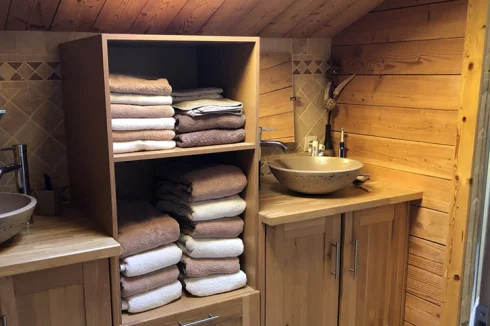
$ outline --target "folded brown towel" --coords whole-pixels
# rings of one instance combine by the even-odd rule
[[[172,266],[143,275],[134,277],[126,277],[122,275],[120,279],[121,283],[121,294],[122,298],[126,298],[134,295],[149,291],[157,288],[171,283],[178,279],[179,274],[179,270],[176,264]]]
[[[245,123],[245,115],[241,114],[241,115],[226,114],[222,115],[209,115],[194,117],[188,115],[180,114],[176,114],[174,118],[176,119],[175,129],[179,133],[185,133],[205,130],[216,129],[238,129],[243,127]]]
[[[119,234],[118,241],[121,245],[122,251],[120,258],[122,258],[133,255],[159,247],[176,241],[179,237],[180,230],[178,222],[168,215],[160,213],[150,204],[144,201],[136,200],[118,201],[118,205]]]
[[[174,116],[175,112],[172,106],[168,105],[142,106],[137,105],[119,104],[111,104],[111,117],[114,118],[165,118]]]
[[[178,134],[176,137],[176,142],[178,147],[186,148],[191,147],[209,146],[213,145],[228,144],[242,142],[245,140],[245,129],[229,130],[225,130],[211,129],[213,130],[200,131],[182,134]]]
[[[196,239],[215,238],[235,238],[239,236],[243,231],[244,223],[243,219],[239,217],[230,217],[228,218],[223,218],[212,220],[198,222],[194,222],[185,220],[179,221],[182,233],[189,235]]]
[[[218,274],[231,274],[236,273],[240,271],[240,266],[238,257],[231,258],[209,259],[200,259],[192,258],[186,255],[183,255],[179,264],[179,267],[186,276],[191,277],[200,277]]]
[[[165,179],[158,185],[156,192],[157,198],[167,198],[169,194],[181,198],[184,203],[222,198],[232,196],[241,192],[247,186],[247,181],[246,177],[240,168],[232,165],[212,165],[200,168],[183,167],[172,169],[172,173],[168,174],[168,167],[164,167],[156,173]]]
[[[172,89],[167,79],[163,78],[134,76],[121,74],[110,74],[109,78],[110,92],[121,93],[139,94],[146,95],[159,95],[166,96],[171,95]]]
[[[137,130],[133,131],[112,131],[112,137],[114,142],[123,142],[139,140],[152,140],[159,141],[172,140],[175,136],[175,132],[172,130]]]

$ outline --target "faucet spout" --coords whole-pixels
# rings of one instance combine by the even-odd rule
[[[5,174],[11,172],[12,172],[21,168],[21,165],[17,163],[13,163],[15,164],[4,165],[6,166],[0,167],[0,178]]]
[[[285,151],[288,149],[285,143],[284,143],[280,141],[271,140],[267,141],[260,141],[260,145],[264,147],[278,147]]]

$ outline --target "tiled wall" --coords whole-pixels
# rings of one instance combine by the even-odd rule
[[[274,148],[263,148],[262,153],[262,158],[263,165],[261,168],[262,174],[268,174],[269,170],[266,162],[284,155],[299,154],[303,152],[305,136],[316,135],[323,143],[325,132],[326,116],[326,112],[323,107],[323,96],[326,83],[324,75],[327,68],[327,61],[330,57],[331,43],[331,39],[285,39],[261,38],[261,52],[291,52],[293,63],[293,77],[295,94],[297,98],[295,105],[295,133],[296,145],[291,147],[286,153]]]
[[[74,39],[85,37],[90,34],[83,33],[22,32],[0,32],[0,109],[6,109],[6,114],[0,117],[0,147],[5,147],[20,143],[26,143],[28,147],[28,156],[32,189],[40,189],[43,184],[43,173],[51,175],[54,186],[66,186],[68,183],[61,89],[61,68],[59,64],[58,44]],[[0,191],[15,191],[15,181],[14,174],[10,173],[0,178]],[[11,163],[13,159],[11,152],[0,152],[0,165]]]

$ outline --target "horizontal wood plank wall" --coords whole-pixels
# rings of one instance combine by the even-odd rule
[[[338,35],[333,40],[332,57],[341,61],[341,80],[354,73],[356,77],[346,88],[340,97],[338,109],[333,118],[334,141],[338,142],[340,128],[345,128],[347,135],[346,142],[347,156],[365,162],[365,172],[370,173],[373,179],[385,179],[424,189],[424,199],[412,205],[408,276],[406,294],[405,325],[439,325],[444,277],[444,264],[452,187],[452,174],[456,134],[457,112],[461,88],[461,75],[466,17],[467,0],[388,0]]]

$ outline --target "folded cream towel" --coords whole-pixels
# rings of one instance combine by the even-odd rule
[[[225,258],[238,257],[243,253],[244,247],[243,242],[240,238],[228,239],[195,239],[182,233],[177,244],[185,254],[193,258]]]
[[[186,101],[192,101],[204,99],[221,99],[224,97],[220,94],[201,94],[199,95],[179,96],[172,96],[173,103],[176,103]]]
[[[172,89],[167,79],[163,78],[153,77],[146,77],[128,75],[120,74],[110,74],[109,77],[110,92],[123,93],[141,94],[150,95],[171,95]]]
[[[173,130],[175,125],[175,118],[139,118],[135,119],[129,118],[123,118],[121,119],[112,119],[112,130],[126,131],[143,130]]]
[[[174,117],[175,111],[173,107],[169,105],[142,106],[138,105],[115,104],[111,104],[111,117],[114,118],[161,118]]]
[[[215,275],[196,278],[188,278],[182,277],[185,289],[192,295],[201,297],[205,296],[209,296],[234,290],[241,288],[245,286],[247,282],[247,275],[242,271],[233,274],[229,274]]]
[[[176,265],[172,265],[172,266],[139,276],[133,277],[120,276],[121,286],[121,297],[126,298],[138,294],[146,292],[171,283],[178,279],[179,274],[179,270]],[[193,267],[192,262],[188,263],[190,271],[194,271]],[[198,276],[204,276],[203,274]]]
[[[110,93],[110,102],[114,104],[121,104],[136,105],[147,106],[152,105],[150,106],[157,105],[168,105],[172,104],[172,96],[148,95],[130,94],[114,93]]]
[[[192,221],[203,221],[216,219],[226,217],[231,217],[238,216],[243,213],[246,207],[246,202],[240,196],[236,195],[218,199],[208,200],[189,203],[184,203],[177,197],[171,195],[167,195],[165,200],[159,200],[156,205],[157,210],[178,216],[185,217]]]
[[[175,136],[175,132],[172,130],[144,130],[124,131],[120,131],[114,130],[112,133],[113,142],[124,142],[142,140],[164,141],[173,140]]]
[[[176,143],[172,140],[166,141],[139,140],[138,140],[137,141],[121,142],[113,142],[113,151],[115,154],[120,153],[125,153],[141,151],[164,150],[172,149],[176,147]]]
[[[210,114],[242,114],[243,104],[240,102],[229,99],[202,99],[198,100],[190,101],[185,101],[174,104],[174,108],[180,109],[180,113],[185,114],[192,116],[200,116]]]
[[[150,291],[135,295],[122,300],[122,310],[131,313],[137,313],[163,306],[181,297],[182,293],[182,284],[177,280],[172,283],[155,289]]]
[[[120,260],[120,265],[121,273],[126,276],[129,277],[137,276],[153,272],[154,271],[177,264],[180,260],[182,256],[182,251],[175,243],[164,246],[135,255],[124,258]]]
[[[221,88],[212,87],[209,87],[205,88],[188,89],[180,90],[172,90],[172,96],[192,96],[208,94],[219,94],[223,93],[224,90]]]

